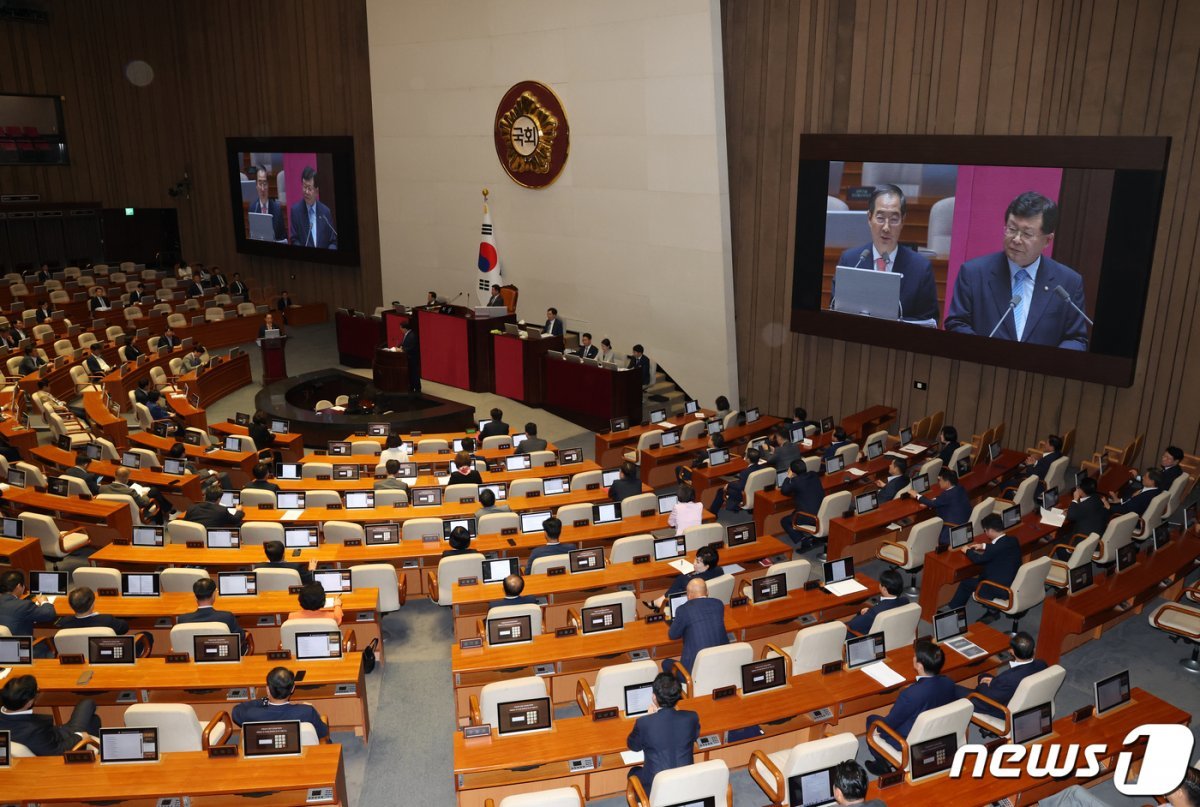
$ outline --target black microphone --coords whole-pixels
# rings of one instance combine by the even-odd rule
[[[322,215],[321,218],[330,228],[333,232],[335,237],[338,237],[338,233],[330,221],[327,216]]]
[[[1020,303],[1022,299],[1020,295],[1014,295],[1011,300],[1006,310],[987,337],[992,338],[1010,312],[1014,311],[1016,306]]]
[[[870,254],[870,249],[863,249],[861,252],[855,265],[853,268],[859,268],[859,264],[865,259],[869,258]]]
[[[1078,312],[1090,325],[1094,326],[1093,320],[1088,317],[1085,312],[1074,303],[1069,294],[1062,285],[1057,285],[1053,291],[1054,293]]]

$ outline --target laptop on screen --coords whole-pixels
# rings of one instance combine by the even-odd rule
[[[935,616],[933,622],[935,642],[941,643],[964,634],[967,629],[966,607],[955,608],[955,609],[938,612]]]
[[[300,721],[268,721],[264,722],[247,722],[242,724],[242,753],[244,757],[274,757],[297,756],[301,754],[300,729]]]
[[[853,579],[855,574],[853,558],[848,557],[840,559],[832,560],[823,562],[823,585],[827,586],[836,583],[848,580]]]

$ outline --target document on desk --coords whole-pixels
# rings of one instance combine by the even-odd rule
[[[440,486],[445,486],[448,484],[450,477],[450,473],[443,476],[439,475],[435,475],[436,482]]]
[[[670,429],[674,428],[678,425],[668,420],[665,420],[653,425],[655,425],[663,429]]]
[[[851,467],[846,469],[848,474],[855,477],[862,477],[866,472],[860,469]]]
[[[290,509],[283,512],[280,517],[280,521],[295,521],[300,519],[304,511],[301,509]]]
[[[823,587],[827,592],[840,597],[866,590],[866,587],[853,578],[834,583],[826,584]]]
[[[912,455],[918,454],[925,450],[925,447],[919,444],[914,443],[910,443],[898,449],[902,452]]]
[[[694,565],[689,561],[682,559],[674,559],[667,564],[674,568],[683,574],[691,574],[694,570]]]
[[[733,563],[735,564],[726,564],[722,566],[723,570],[725,574],[735,575],[740,573],[745,570],[744,567],[739,564]]]
[[[638,752],[627,750],[620,752],[623,764],[627,765],[644,763],[645,756],[644,752]]]
[[[151,490],[147,487],[135,482],[135,483],[130,484],[130,487],[137,493],[142,496],[146,496]]]
[[[944,644],[953,650],[968,659],[974,659],[987,654],[985,650],[964,637],[960,636],[949,640]]]
[[[1056,527],[1061,527],[1065,521],[1065,512],[1061,510],[1057,509],[1048,510],[1044,508],[1040,508],[1041,523]]]
[[[861,671],[869,675],[881,685],[886,688],[890,688],[904,683],[905,678],[890,668],[886,662],[881,661],[877,661],[859,668]]]

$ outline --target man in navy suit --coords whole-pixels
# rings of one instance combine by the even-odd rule
[[[1045,670],[1048,665],[1044,660],[1033,658],[1036,647],[1034,637],[1023,631],[1015,634],[1009,642],[1014,658],[1009,663],[1008,668],[994,675],[980,675],[975,692],[1001,704],[1007,706],[1020,684],[1026,677]],[[1000,717],[1002,713],[994,707],[978,701],[973,701],[975,712]],[[969,690],[960,686],[956,689],[959,697],[966,697]]]
[[[848,630],[857,635],[864,635],[870,630],[877,615],[886,611],[908,604],[909,600],[903,593],[903,578],[900,572],[895,569],[887,569],[880,574],[881,595],[878,604],[862,608],[859,612],[848,624]]]
[[[543,330],[543,335],[560,336],[564,336],[563,323],[557,316],[557,308],[551,307],[547,309],[547,318]]]
[[[505,595],[503,599],[492,601],[488,609],[503,606],[529,604],[539,604],[537,598],[531,595],[523,595],[524,579],[518,574],[513,574],[505,577],[502,584]]]
[[[1006,586],[1011,585],[1022,562],[1020,545],[1017,539],[1003,533],[1003,520],[999,514],[991,513],[983,518],[981,522],[985,539],[961,548],[971,562],[983,567],[980,575],[962,581],[947,607],[952,609],[964,606],[978,588],[980,598],[989,599],[1006,596],[1004,591],[988,584],[994,583]],[[990,609],[980,621],[991,622],[998,618],[998,612]]]
[[[870,198],[867,220],[872,239],[871,243],[846,250],[838,260],[838,265],[900,274],[902,278],[900,289],[900,317],[907,320],[939,320],[936,285],[930,261],[910,248],[901,246],[899,242],[907,207],[903,192],[898,186],[888,184],[876,187]],[[863,252],[870,255],[869,261]]]
[[[301,178],[303,200],[290,207],[290,244],[332,250],[337,250],[337,234],[332,225],[330,209],[317,198],[319,186],[317,172],[310,166],[306,166],[303,170]]]
[[[878,500],[881,503],[893,500],[903,488],[909,484],[907,473],[907,463],[903,458],[896,457],[891,459],[888,470],[887,480],[876,480],[876,485],[879,489]]]
[[[1046,490],[1044,482],[1052,463],[1063,456],[1062,452],[1063,444],[1061,437],[1053,434],[1048,436],[1046,441],[1051,449],[1039,457],[1032,454],[1027,457],[1022,466],[1024,474],[1005,487],[1002,496],[1010,498],[1014,495],[1022,480],[1034,475],[1039,480],[1035,494],[1039,496]]]
[[[1077,272],[1042,254],[1053,238],[1059,215],[1058,205],[1041,194],[1030,191],[1021,194],[1011,202],[1006,211],[1003,250],[965,262],[959,269],[945,323],[946,331],[988,336],[999,323],[995,338],[1083,351],[1088,347],[1088,325],[1080,310],[1085,310],[1083,280]],[[1055,291],[1060,287],[1065,290],[1070,300],[1061,299]],[[1018,297],[1015,307],[1009,304]]]
[[[887,717],[872,715],[867,718],[866,728],[868,735],[873,731],[875,723],[882,722],[902,737],[906,737],[918,716],[925,711],[940,707],[957,699],[955,684],[947,677],[940,675],[945,659],[944,651],[927,637],[916,640],[913,665],[916,673],[916,681],[902,690]],[[872,748],[875,758],[866,762],[867,770],[877,776],[887,773],[892,767]],[[881,735],[886,742],[894,745],[888,735]]]
[[[197,609],[191,613],[180,615],[177,619],[177,623],[217,622],[225,624],[230,633],[235,633],[244,639],[244,631],[238,623],[233,613],[213,608],[217,587],[215,581],[208,577],[197,579],[193,585],[193,592],[197,602]]]
[[[967,492],[958,482],[957,472],[945,467],[938,474],[939,495],[933,499],[922,495],[917,498],[920,503],[932,509],[938,517],[942,518],[944,525],[939,538],[939,544],[948,544],[950,540],[949,535],[950,525],[960,525],[970,520],[972,508]]]
[[[9,731],[11,741],[25,745],[35,756],[58,756],[69,750],[82,739],[90,735],[94,737],[100,733],[101,723],[95,712],[97,703],[91,698],[82,698],[75,706],[67,723],[57,727],[50,715],[33,713],[33,708],[38,692],[37,679],[31,675],[19,675],[8,680],[0,694],[0,731]]]
[[[794,544],[802,551],[811,546],[811,537],[795,529],[794,522],[815,526],[815,517],[824,498],[825,492],[819,475],[808,470],[804,459],[796,459],[792,463],[780,488],[782,494],[793,498],[796,514],[791,517],[785,516],[782,523],[787,534]]]
[[[723,507],[731,511],[739,511],[745,498],[744,491],[750,474],[763,468],[769,467],[762,457],[761,451],[757,448],[747,448],[744,457],[748,466],[739,472],[736,479],[732,480],[718,491],[708,509],[714,515],[718,514]]]
[[[405,354],[407,359],[410,390],[417,393],[421,392],[421,364],[419,340],[417,334],[410,326],[409,321],[401,321],[402,338],[400,346]]]
[[[562,521],[556,517],[550,517],[543,522],[543,528],[545,532],[547,541],[545,545],[535,547],[530,551],[529,558],[525,573],[531,575],[533,566],[535,560],[545,557],[564,556],[578,547],[572,543],[560,543],[559,539],[561,534],[562,526]]]
[[[649,358],[645,356],[644,347],[640,344],[635,344],[632,349],[633,353],[629,358],[628,369],[635,369],[640,372],[641,380],[641,384],[643,388],[647,387],[651,383],[650,364]]]
[[[60,629],[102,627],[110,628],[118,635],[124,635],[128,633],[128,621],[109,615],[97,613],[94,608],[96,593],[90,587],[77,587],[72,590],[68,596],[68,601],[74,613],[70,616],[64,616],[57,621],[56,627]]]
[[[268,197],[269,190],[267,173],[264,168],[259,167],[256,172],[256,182],[257,198],[250,204],[249,213],[268,214],[272,216],[274,237],[276,241],[282,241],[286,239],[284,213],[283,208],[276,199],[272,199]]]
[[[849,444],[850,441],[847,434],[843,428],[839,426],[833,431],[833,437],[830,444],[826,449],[822,456],[822,460],[828,460],[835,456],[838,450]]]
[[[693,745],[699,737],[700,727],[699,717],[696,712],[684,710],[678,711],[674,708],[682,696],[681,686],[674,676],[667,673],[659,673],[652,684],[652,697],[647,714],[639,717],[627,739],[629,750],[645,752],[643,765],[632,767],[628,776],[638,778],[647,795],[651,792],[654,779],[659,772],[693,764]]]
[[[1163,473],[1159,468],[1152,468],[1144,476],[1145,486],[1140,490],[1122,502],[1115,493],[1110,494],[1108,499],[1110,515],[1115,516],[1133,512],[1140,516],[1144,515],[1154,497],[1164,492]]]
[[[1077,542],[1082,540],[1092,533],[1103,535],[1109,519],[1109,514],[1103,501],[1097,494],[1097,481],[1090,477],[1084,477],[1073,492],[1073,500],[1067,508],[1066,519],[1070,524],[1072,537],[1054,549],[1054,558],[1065,561],[1069,559]]]
[[[798,445],[790,440],[790,430],[788,424],[780,424],[773,432],[769,439],[768,448],[765,456],[767,464],[771,466],[779,473],[787,472],[794,460],[801,458],[802,453]]]
[[[680,660],[666,659],[663,663],[664,672],[672,672],[677,663],[690,673],[697,655],[703,649],[725,645],[729,641],[724,621],[724,605],[721,600],[709,597],[706,580],[694,577],[687,585],[688,599],[672,616],[668,637],[673,641],[683,641],[683,647]]]
[[[266,680],[268,693],[266,697],[241,702],[234,706],[231,715],[233,722],[239,726],[247,722],[267,722],[291,720],[312,724],[320,738],[328,737],[329,729],[315,708],[307,703],[292,703],[290,699],[295,689],[295,675],[287,668],[280,666],[272,669],[268,674]]]

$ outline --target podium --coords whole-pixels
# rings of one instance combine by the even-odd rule
[[[373,366],[373,380],[376,387],[380,390],[390,392],[410,392],[407,354],[402,351],[389,349],[386,344],[377,346]]]
[[[561,352],[564,348],[564,341],[562,336],[523,339],[516,335],[505,333],[492,334],[493,344],[494,390],[497,394],[535,406],[541,405],[544,397],[543,360],[546,353],[552,350]]]
[[[287,378],[285,350],[287,341],[290,337],[284,335],[276,338],[262,338],[257,340],[261,350],[263,377],[262,383],[265,386]]]
[[[421,367],[423,379],[477,392],[492,390],[492,352],[488,334],[494,329],[503,329],[505,322],[515,322],[515,316],[510,314],[502,317],[476,317],[473,309],[460,306],[444,306],[437,310],[425,308],[418,310]]]

